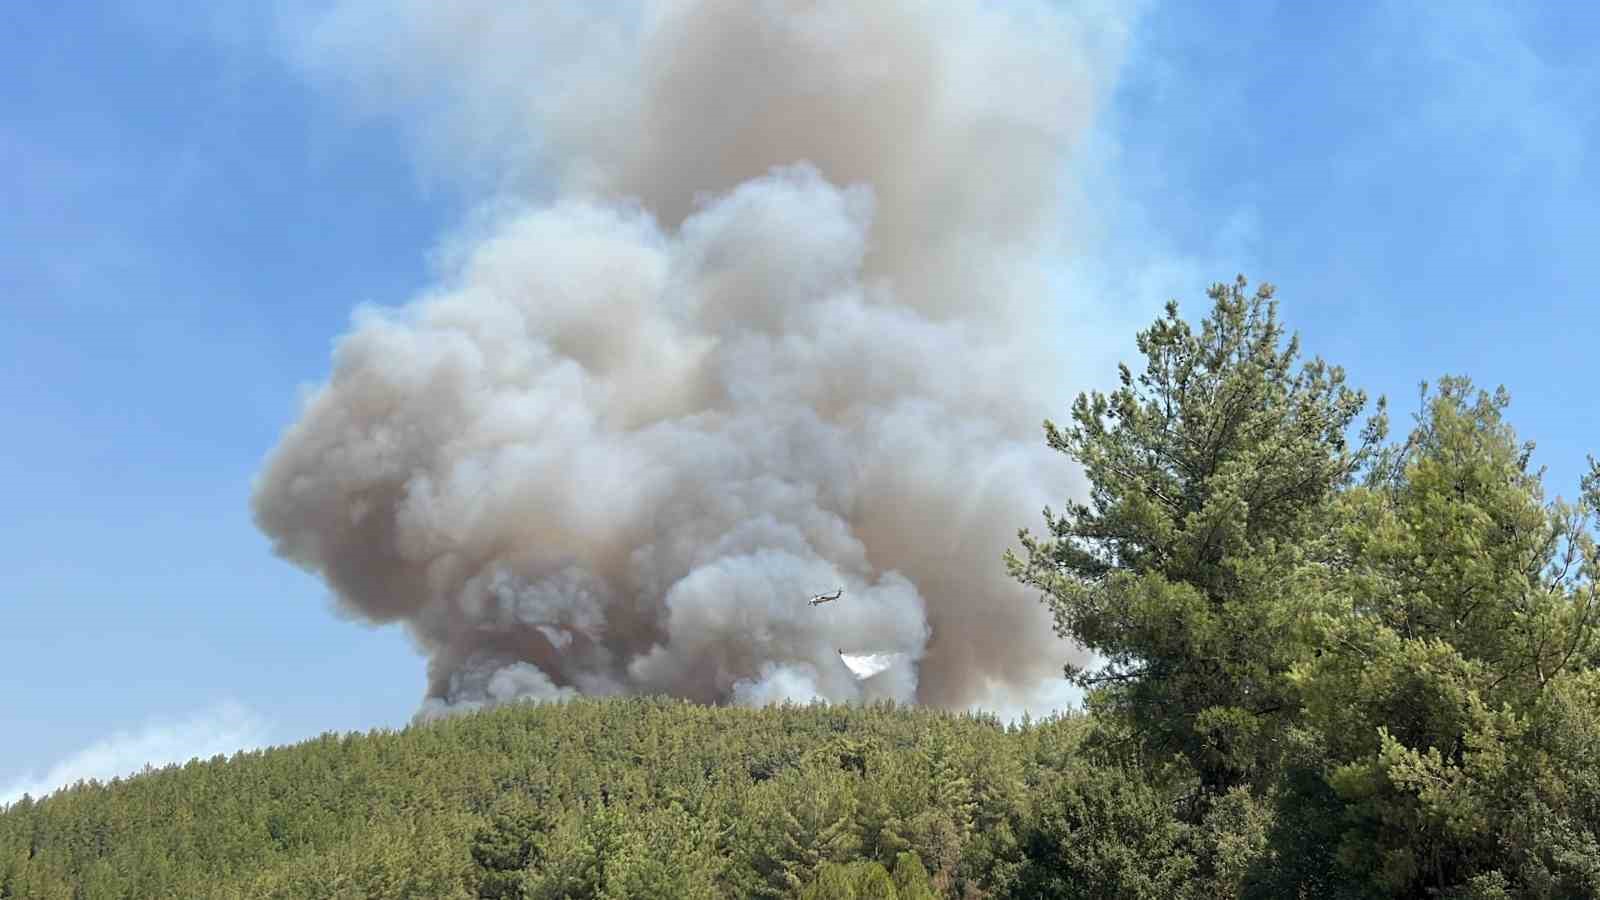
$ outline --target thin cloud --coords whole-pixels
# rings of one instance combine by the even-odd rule
[[[1391,101],[1393,110],[1379,136],[1385,143],[1425,147],[1450,146],[1452,156],[1500,171],[1509,169],[1537,176],[1554,187],[1570,183],[1581,172],[1586,148],[1584,129],[1593,118],[1588,101],[1595,81],[1594,65],[1586,60],[1569,62],[1541,53],[1533,37],[1535,14],[1494,4],[1468,4],[1450,9],[1448,14],[1431,14],[1410,4],[1386,3],[1370,24],[1369,65],[1394,72],[1402,85],[1411,85]]]
[[[36,799],[83,780],[94,779],[102,782],[139,773],[147,765],[157,767],[262,747],[268,740],[270,726],[258,713],[231,701],[176,721],[150,721],[137,730],[118,732],[93,744],[50,767],[43,775],[28,774],[0,788],[0,807],[16,802],[26,794]]]

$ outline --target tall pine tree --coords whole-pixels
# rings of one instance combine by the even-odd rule
[[[1308,650],[1302,627],[1317,605],[1318,586],[1338,561],[1329,535],[1334,497],[1371,458],[1387,427],[1382,402],[1351,444],[1351,431],[1366,404],[1365,393],[1345,387],[1343,371],[1316,358],[1298,366],[1298,338],[1286,340],[1268,284],[1249,294],[1242,278],[1210,289],[1212,308],[1198,333],[1179,317],[1176,302],[1136,340],[1146,366],[1136,377],[1124,364],[1116,391],[1082,393],[1071,408],[1072,427],[1044,423],[1048,444],[1082,465],[1091,488],[1087,503],[1071,502],[1059,516],[1045,509],[1046,537],[1019,532],[1023,553],[1005,555],[1012,576],[1042,591],[1061,634],[1099,655],[1102,664],[1066,672],[1089,692],[1090,704],[1125,723],[1149,762],[1180,754],[1194,769],[1205,797],[1270,772],[1276,737],[1296,709],[1286,672]]]

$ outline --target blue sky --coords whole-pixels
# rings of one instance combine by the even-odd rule
[[[300,389],[327,375],[330,349],[358,302],[400,303],[429,283],[429,253],[464,214],[459,185],[430,176],[411,137],[391,119],[365,116],[289,62],[264,15],[230,10],[196,23],[151,4],[11,5],[0,33],[0,141],[0,399],[6,438],[0,458],[0,686],[0,792],[236,746],[405,723],[423,691],[423,662],[402,633],[338,619],[320,583],[277,559],[249,520],[250,479],[295,412]],[[1104,289],[1080,310],[1090,357],[1127,356],[1132,334],[1173,295],[1198,312],[1206,283],[1240,272],[1278,284],[1286,318],[1313,351],[1347,367],[1353,382],[1390,396],[1403,421],[1419,381],[1457,372],[1513,392],[1512,422],[1539,445],[1551,489],[1570,493],[1600,421],[1588,365],[1600,334],[1597,169],[1600,10],[1574,2],[1525,9],[1463,1],[1446,4],[1150,3],[1134,21],[1127,56],[1082,161],[1090,239],[1065,267]]]

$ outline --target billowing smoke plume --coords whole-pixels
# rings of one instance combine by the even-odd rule
[[[1043,506],[1077,492],[1067,462],[1044,448],[1038,422],[1068,400],[1059,379],[1060,328],[1040,262],[1061,249],[1060,172],[1099,88],[1069,21],[976,3],[708,2],[652,5],[620,19],[505,11],[512,5],[423,4],[375,15],[360,3],[336,8],[308,42],[329,56],[352,55],[349,36],[377,27],[394,52],[356,74],[412,87],[437,107],[427,120],[449,133],[432,150],[494,173],[503,212],[462,250],[440,285],[396,312],[362,308],[336,350],[334,372],[267,460],[254,494],[255,518],[283,556],[325,577],[346,610],[373,623],[403,622],[431,658],[423,716],[517,698],[660,691],[708,702],[890,698],[948,706],[1025,701],[1071,656],[1035,597],[1006,577],[1000,553]],[[842,584],[842,599],[812,608],[805,600]],[[842,656],[884,662],[861,677]],[[505,214],[505,191],[523,191],[520,211]]]

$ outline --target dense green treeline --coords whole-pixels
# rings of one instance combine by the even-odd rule
[[[393,732],[328,736],[297,745],[170,767],[113,783],[80,785],[0,813],[0,897],[214,896],[263,897],[402,896],[694,897],[829,896],[829,884],[867,882],[866,896],[935,896],[930,892],[1004,891],[1026,878],[1036,795],[1053,793],[1068,775],[1085,728],[1082,719],[1063,718],[1006,730],[991,719],[885,707],[710,708],[661,699],[606,699],[547,706],[514,706]],[[874,893],[871,884],[898,886],[898,893]]]
[[[301,897],[1310,898],[1600,898],[1600,555],[1593,536],[1600,509],[1600,467],[1592,463],[1573,500],[1548,499],[1531,451],[1505,419],[1510,397],[1450,376],[1422,390],[1411,428],[1391,440],[1386,406],[1345,385],[1344,371],[1317,359],[1302,363],[1266,286],[1249,295],[1242,280],[1211,289],[1212,308],[1197,330],[1170,309],[1137,339],[1144,369],[1122,368],[1116,390],[1079,396],[1067,427],[1045,423],[1046,441],[1084,469],[1090,495],[1045,516],[1042,536],[1024,530],[1003,563],[1048,604],[1061,634],[1096,652],[1095,665],[1065,672],[1086,691],[1086,712],[1007,728],[988,718],[888,706],[728,709],[638,697],[510,707],[389,733],[335,737],[71,789],[0,812],[0,897]]]

